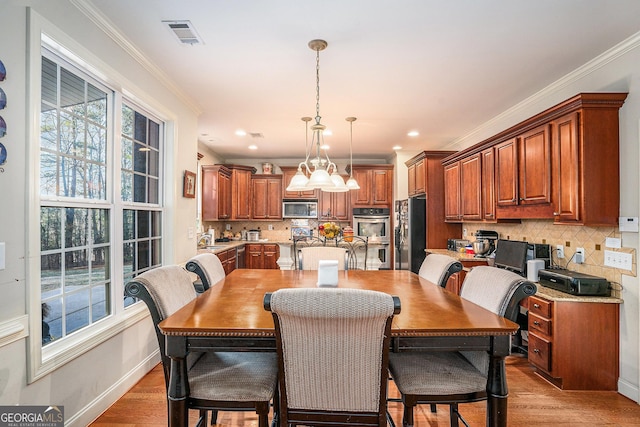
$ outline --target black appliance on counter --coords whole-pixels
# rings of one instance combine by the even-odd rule
[[[604,278],[598,277],[564,269],[543,269],[539,271],[539,283],[543,286],[563,292],[574,295],[605,296],[610,296],[610,283]]]
[[[495,254],[494,265],[499,268],[503,268],[514,272],[522,276],[526,276],[526,265],[529,246],[528,242],[524,241],[505,240],[498,239]]]

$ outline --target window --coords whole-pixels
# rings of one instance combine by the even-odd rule
[[[142,272],[161,265],[161,231],[162,215],[160,171],[161,167],[163,123],[90,75],[46,50],[42,57],[40,145],[40,290],[42,309],[42,346],[48,346],[72,334],[87,330],[93,325],[132,304],[133,300],[124,298],[123,289],[126,282]]]

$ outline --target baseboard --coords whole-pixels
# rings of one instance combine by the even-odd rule
[[[156,350],[121,378],[108,389],[75,414],[65,420],[65,426],[70,427],[84,427],[88,425],[96,419],[119,399],[137,383],[143,377],[160,362],[160,357],[159,350]]]
[[[640,391],[638,386],[629,383],[623,380],[619,379],[618,382],[618,392],[624,396],[632,400],[637,403],[640,403]]]

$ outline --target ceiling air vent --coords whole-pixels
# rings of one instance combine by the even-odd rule
[[[262,138],[264,137],[262,133],[256,132],[250,132],[249,135],[253,138]]]
[[[181,43],[190,45],[203,44],[203,42],[190,21],[186,20],[180,21],[162,21],[176,36]]]

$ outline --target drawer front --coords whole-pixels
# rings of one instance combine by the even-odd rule
[[[528,359],[530,363],[551,374],[551,349],[552,343],[533,333],[529,333],[528,338],[529,338],[528,345]]]
[[[538,316],[530,312],[528,318],[528,329],[531,331],[536,331],[541,333],[549,337],[553,336],[552,335],[551,320]]]
[[[548,318],[552,318],[552,309],[553,303],[549,301],[535,297],[529,297],[529,313],[532,313],[541,317]]]

